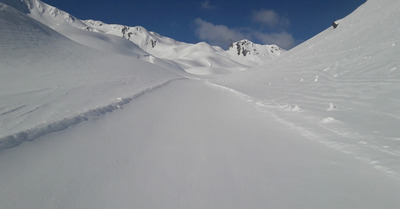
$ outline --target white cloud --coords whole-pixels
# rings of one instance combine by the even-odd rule
[[[230,29],[226,26],[222,25],[215,25],[209,22],[207,22],[199,18],[197,18],[194,22],[196,29],[195,28],[195,33],[200,40],[206,41],[213,45],[218,45],[222,47],[225,47],[229,45],[233,41],[240,40],[246,38],[246,36],[239,31],[234,29]]]
[[[290,49],[291,48],[295,45],[295,41],[292,35],[286,32],[274,33],[269,33],[253,32],[253,34],[254,38],[260,41],[260,43],[267,44],[275,44],[282,48],[286,49]]]
[[[204,2],[200,2],[202,3],[200,4],[202,9],[208,10],[212,10],[217,9],[217,7],[213,5],[211,5],[209,0],[205,0]]]
[[[238,41],[243,39],[247,39],[263,44],[275,44],[285,49],[289,49],[293,47],[295,43],[295,41],[292,35],[286,32],[274,33],[264,33],[249,28],[235,29],[231,29],[224,25],[215,25],[212,23],[205,21],[200,18],[196,18],[194,22],[195,26],[195,33],[198,38],[211,44],[220,46],[224,48],[229,46],[232,41]]]
[[[280,15],[276,12],[274,10],[264,9],[260,9],[262,10],[255,11],[253,12],[252,19],[254,22],[258,22],[266,25],[270,27],[270,28],[281,27],[287,27],[289,24],[289,19],[285,17]]]

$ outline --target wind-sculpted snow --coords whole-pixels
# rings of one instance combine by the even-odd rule
[[[173,81],[182,79],[181,78],[177,79],[169,80],[157,85],[155,85],[140,91],[134,95],[130,97],[124,98],[119,98],[118,101],[112,103],[106,106],[100,107],[95,108],[79,114],[75,116],[64,118],[60,120],[49,123],[41,124],[27,130],[22,131],[11,135],[0,138],[0,150],[7,148],[11,148],[17,146],[22,143],[26,141],[32,141],[40,137],[50,133],[63,130],[73,125],[75,125],[88,120],[92,118],[96,118],[105,114],[112,111],[120,109],[134,99],[144,94],[166,85]],[[0,116],[5,115],[14,111],[22,107],[20,107],[11,111],[0,114]]]

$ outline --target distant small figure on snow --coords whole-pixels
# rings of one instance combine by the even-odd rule
[[[338,25],[339,24],[335,21],[331,23],[333,24],[332,25],[334,29],[336,29]]]

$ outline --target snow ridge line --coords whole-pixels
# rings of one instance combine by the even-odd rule
[[[42,136],[55,132],[63,130],[69,127],[91,119],[91,118],[98,117],[104,115],[109,112],[120,109],[125,105],[129,103],[133,100],[145,94],[162,87],[165,86],[174,81],[186,79],[188,78],[176,78],[174,79],[168,80],[150,87],[141,90],[132,96],[126,98],[122,98],[117,101],[105,106],[94,108],[70,117],[64,118],[60,120],[54,122],[41,124],[29,129],[10,135],[0,138],[0,151],[6,149],[15,147],[26,141],[32,141]]]

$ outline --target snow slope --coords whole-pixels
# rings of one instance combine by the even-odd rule
[[[336,29],[330,28],[303,44],[271,61],[252,69],[223,55],[224,51],[204,43],[188,45],[164,56],[181,56],[173,58],[158,58],[125,38],[87,28],[86,23],[36,0],[25,0],[29,7],[14,2],[19,11],[0,3],[0,208],[267,208],[397,209],[400,203],[399,122],[400,87],[399,38],[400,3],[396,0],[370,0],[349,16],[339,21]],[[182,68],[191,73],[201,75],[194,79],[182,72]],[[27,10],[35,9],[38,13],[25,14]],[[246,41],[240,48],[247,46],[252,44]]]
[[[0,26],[1,30],[0,45],[0,86],[0,124],[0,148],[13,146],[25,140],[30,140],[49,131],[61,129],[71,124],[84,120],[87,115],[81,117],[83,113],[87,114],[94,110],[104,111],[104,109],[111,110],[108,106],[112,104],[116,105],[126,98],[130,98],[144,90],[180,77],[176,74],[164,68],[127,56],[122,56],[91,49],[76,43],[22,13],[3,4],[0,4]],[[48,127],[55,122],[59,122],[56,127]]]
[[[252,104],[241,99],[231,92],[199,81],[185,80],[172,82],[161,88],[137,98],[120,110],[106,115],[98,120],[92,120],[58,133],[48,135],[32,143],[25,143],[15,148],[0,152],[0,205],[6,208],[86,208],[90,209],[123,208],[169,208],[173,209],[200,208],[229,208],[320,209],[352,209],[356,208],[371,209],[379,208],[396,209],[400,203],[400,182],[390,178],[369,166],[353,158],[307,140],[289,127],[275,121],[271,114],[257,110]]]
[[[283,110],[279,114],[286,121],[314,139],[329,146],[351,154],[396,177],[400,178],[400,130],[400,93],[400,2],[396,0],[369,0],[350,15],[340,20],[337,28],[330,27],[313,38],[286,53],[274,61],[250,71],[241,72],[229,77],[224,77],[213,79],[219,84],[231,87],[256,99],[261,108],[274,107]]]

